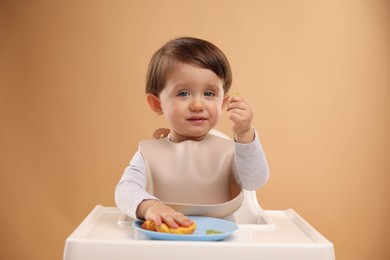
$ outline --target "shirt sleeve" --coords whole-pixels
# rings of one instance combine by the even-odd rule
[[[243,189],[248,190],[253,190],[260,189],[268,181],[269,177],[269,167],[266,158],[265,154],[262,147],[256,130],[255,131],[255,137],[252,143],[246,144],[239,143],[235,142],[235,167],[236,177]]]
[[[139,205],[143,200],[152,199],[159,200],[147,192],[146,191],[146,183],[145,162],[143,157],[140,151],[137,151],[134,155],[129,165],[125,170],[120,180],[115,189],[115,202],[118,208],[124,213],[132,218],[136,219],[136,211]]]

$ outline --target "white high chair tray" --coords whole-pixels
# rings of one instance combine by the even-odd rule
[[[116,260],[127,259],[168,259],[172,260],[181,259],[222,259],[226,260],[263,259],[271,260],[294,259],[335,260],[333,245],[293,210],[264,210],[259,217],[259,224],[239,224],[238,229],[232,235],[221,241],[177,241],[153,240],[133,228],[130,223],[116,207],[105,207],[98,205],[74,231],[66,240],[64,254],[64,260],[71,260],[92,259],[96,260],[105,259]]]

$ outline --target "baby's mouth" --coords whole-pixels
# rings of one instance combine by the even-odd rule
[[[202,122],[208,119],[204,117],[189,117],[191,118],[187,119],[188,121],[195,122]]]

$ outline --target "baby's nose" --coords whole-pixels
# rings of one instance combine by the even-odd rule
[[[191,110],[196,111],[202,111],[204,109],[204,105],[202,101],[198,99],[194,99],[191,103],[190,108]]]

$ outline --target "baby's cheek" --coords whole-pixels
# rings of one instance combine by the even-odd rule
[[[222,114],[222,110],[220,109],[215,109],[212,113],[212,121],[215,125],[216,124],[218,123],[220,119]]]

